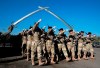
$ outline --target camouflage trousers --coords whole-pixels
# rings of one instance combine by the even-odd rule
[[[55,53],[54,47],[54,43],[50,40],[47,40],[46,43],[46,48],[47,52],[51,58],[52,57],[54,57]],[[50,55],[51,52],[51,56]]]
[[[42,53],[46,53],[46,43],[44,42],[40,42],[41,48],[41,50],[44,52]]]
[[[32,41],[31,52],[31,58],[32,60],[35,56],[36,52],[37,52],[38,59],[42,58],[42,53],[41,52],[42,48],[40,44],[40,43],[39,39],[38,41]]]
[[[24,56],[26,53],[27,48],[26,50],[26,48],[27,44],[22,44],[21,49],[22,56]]]
[[[72,56],[75,56],[75,48],[73,43],[71,42],[67,42],[67,46],[69,53],[71,51],[72,52]]]
[[[27,40],[26,39],[22,39],[22,48],[27,45]]]
[[[69,56],[68,55],[66,47],[64,43],[59,43],[58,45],[58,49],[60,53],[62,51],[65,57]]]
[[[31,48],[32,43],[29,39],[27,42],[27,48],[26,46],[27,50],[27,54],[29,55],[29,51]]]
[[[83,43],[78,43],[78,56],[81,56],[81,52],[83,49]]]
[[[91,43],[87,43],[89,44],[86,44],[86,47],[85,45],[83,49],[84,51],[85,52],[94,52],[94,51],[93,47]]]

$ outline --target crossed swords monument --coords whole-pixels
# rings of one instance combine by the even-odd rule
[[[13,29],[12,29],[15,26],[22,21],[32,15],[40,11],[44,10],[55,17],[67,26],[69,29],[74,29],[63,19],[54,13],[49,10],[48,10],[49,7],[41,7],[41,6],[38,6],[39,9],[38,9],[22,17],[23,17],[16,21],[16,22],[13,23],[12,25],[10,26],[10,28],[8,28],[8,30],[10,29],[10,31],[7,32],[11,33]],[[41,19],[40,20],[38,20],[39,23],[41,21]],[[12,28],[11,28],[12,27]]]

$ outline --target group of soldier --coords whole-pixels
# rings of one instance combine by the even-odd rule
[[[48,30],[47,33],[44,29],[40,29],[38,25],[39,25],[39,22],[36,22],[33,27],[32,27],[28,30],[26,30],[21,33],[22,37],[22,55],[26,54],[24,53],[26,49],[27,62],[29,59],[31,55],[31,61],[32,65],[35,65],[35,61],[36,57],[37,57],[39,65],[43,65],[48,63],[52,64],[56,64],[55,63],[60,61],[62,59],[63,55],[67,62],[68,61],[73,60],[71,61],[81,60],[82,58],[86,60],[90,57],[92,59],[94,59],[94,50],[92,46],[93,38],[92,34],[91,33],[90,31],[85,38],[84,33],[84,31],[80,31],[80,32],[76,34],[72,29],[70,31],[69,29],[69,34],[67,37],[65,33],[64,35],[65,30],[62,29],[64,28],[60,28],[58,34],[55,34],[53,28],[50,26],[48,26]],[[88,57],[87,55],[88,52],[92,55]],[[45,60],[43,62],[43,58],[44,56]],[[82,55],[83,53],[83,57]],[[76,56],[77,54],[77,58]]]

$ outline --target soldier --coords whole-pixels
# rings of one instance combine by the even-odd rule
[[[51,58],[51,62],[50,60],[51,64],[52,64],[56,63],[54,61],[55,50],[54,49],[54,39],[53,41],[54,37],[54,33],[52,27],[49,26],[48,29],[47,36],[46,47],[48,55],[47,59],[47,63]]]
[[[69,36],[67,42],[67,46],[69,53],[71,50],[72,56],[72,60],[78,60],[76,59],[75,58],[75,32],[73,30],[69,30]]]
[[[81,51],[83,51],[83,48],[85,40],[84,35],[84,31],[81,31],[78,35],[78,60],[82,60],[80,59],[81,55]]]
[[[90,52],[91,54],[91,59],[95,58],[94,57],[93,54],[94,56],[94,50],[92,45],[93,39],[92,34],[91,36],[91,32],[88,32],[88,34],[86,38],[86,46],[84,48],[84,54],[83,58],[85,59],[89,59],[86,57],[87,52]]]
[[[43,54],[43,56],[46,52],[46,44],[45,37],[41,37],[41,40],[40,41]]]
[[[44,29],[42,29],[41,40],[41,45],[43,53],[44,55],[46,52],[46,33]]]
[[[35,61],[34,61],[36,50],[37,52],[37,53],[39,65],[43,65],[44,63],[42,61],[42,55],[41,51],[42,51],[40,39],[41,34],[41,30],[38,26],[39,22],[37,22],[32,29],[33,33],[33,37],[31,49],[31,57],[32,65],[35,65]]]
[[[59,42],[58,43],[58,47],[59,53],[60,53],[61,53],[61,50],[63,52],[64,56],[65,56],[67,61],[71,60],[68,58],[68,56],[66,48],[65,41],[66,35],[63,33],[65,32],[62,27],[60,30],[59,28],[58,38]],[[60,56],[58,57],[60,57],[61,54],[58,55]]]
[[[30,27],[30,30],[27,31],[27,61],[29,61],[29,56],[32,44],[32,32]]]
[[[22,35],[22,56],[26,55],[25,54],[27,43],[27,36],[26,31],[23,31],[21,35]]]

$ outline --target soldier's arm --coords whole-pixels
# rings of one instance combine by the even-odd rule
[[[39,22],[37,22],[32,28],[33,32],[38,26]]]
[[[33,34],[34,32],[34,30],[39,26],[37,25],[41,22],[36,22],[34,26],[33,24],[33,27],[27,31],[28,34],[31,30]]]
[[[33,32],[38,26],[38,25],[41,21],[41,19],[39,19],[38,22],[36,22],[34,26],[32,28]]]
[[[14,27],[14,25],[12,25],[8,28],[8,32],[7,32],[2,35],[7,35],[11,33]]]
[[[32,28],[28,30],[27,32],[28,34],[31,30],[32,32]]]
[[[50,34],[52,31],[52,29],[48,31],[47,34]]]
[[[14,27],[14,25],[12,25],[8,28],[8,32],[11,33]]]

